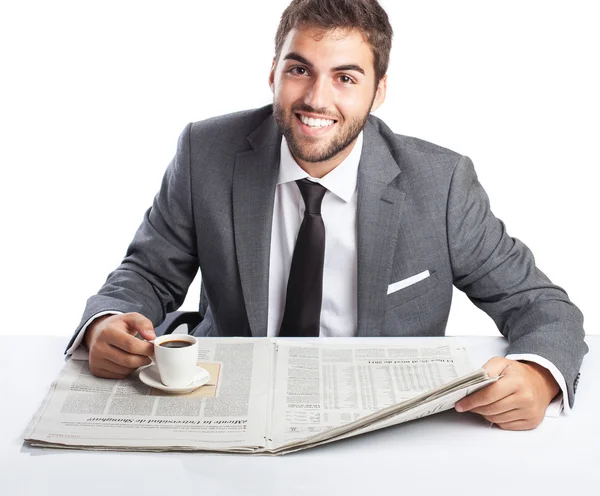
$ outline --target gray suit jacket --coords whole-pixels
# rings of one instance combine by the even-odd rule
[[[572,405],[578,372],[587,348],[584,342],[583,316],[562,289],[552,284],[536,266],[531,252],[522,242],[507,235],[503,222],[495,218],[469,158],[424,141],[394,134],[382,121],[371,115],[364,129],[364,142],[358,178],[358,336],[444,336],[454,285],[466,293],[476,306],[488,313],[509,343],[509,353],[534,353],[551,360],[564,375]],[[266,336],[267,324],[269,255],[275,186],[278,173],[281,137],[273,118],[271,105],[260,109],[218,117],[188,125],[179,139],[177,153],[166,171],[161,188],[134,238],[121,265],[111,273],[98,294],[89,298],[79,329],[92,315],[105,310],[142,313],[157,325],[181,305],[199,267],[203,278],[199,307],[204,319],[193,333],[202,336]],[[388,285],[429,269],[430,277],[387,296]]]

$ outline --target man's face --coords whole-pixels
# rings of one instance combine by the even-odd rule
[[[378,107],[385,97],[385,77],[377,83],[375,79],[374,63],[371,48],[358,30],[336,30],[324,32],[311,26],[291,30],[282,48],[279,59],[275,61],[270,76],[270,85],[274,95],[274,117],[296,160],[310,163],[336,161],[335,166],[350,152],[351,147],[364,125],[370,111]]]

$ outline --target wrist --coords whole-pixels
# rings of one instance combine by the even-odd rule
[[[538,376],[545,386],[549,396],[549,402],[553,400],[560,391],[560,387],[552,374],[548,369],[537,363],[523,360],[521,363],[527,366]]]
[[[104,315],[99,317],[91,322],[85,332],[83,338],[83,342],[88,349],[89,350],[92,343],[94,337],[99,326],[103,321],[112,316],[112,314]]]

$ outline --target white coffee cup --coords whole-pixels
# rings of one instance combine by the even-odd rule
[[[197,373],[198,347],[197,339],[193,336],[183,334],[161,335],[154,340],[154,360],[158,368],[161,381],[165,386],[172,387],[185,387],[191,384],[194,380]]]

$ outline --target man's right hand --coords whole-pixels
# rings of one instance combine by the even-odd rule
[[[139,313],[127,313],[116,315],[106,315],[94,320],[86,330],[84,339],[89,351],[89,366],[92,373],[97,376],[106,378],[117,379],[124,378],[139,367],[151,363],[150,358],[153,354],[154,344],[147,342],[156,338],[152,322]],[[145,341],[135,337],[138,333]]]

